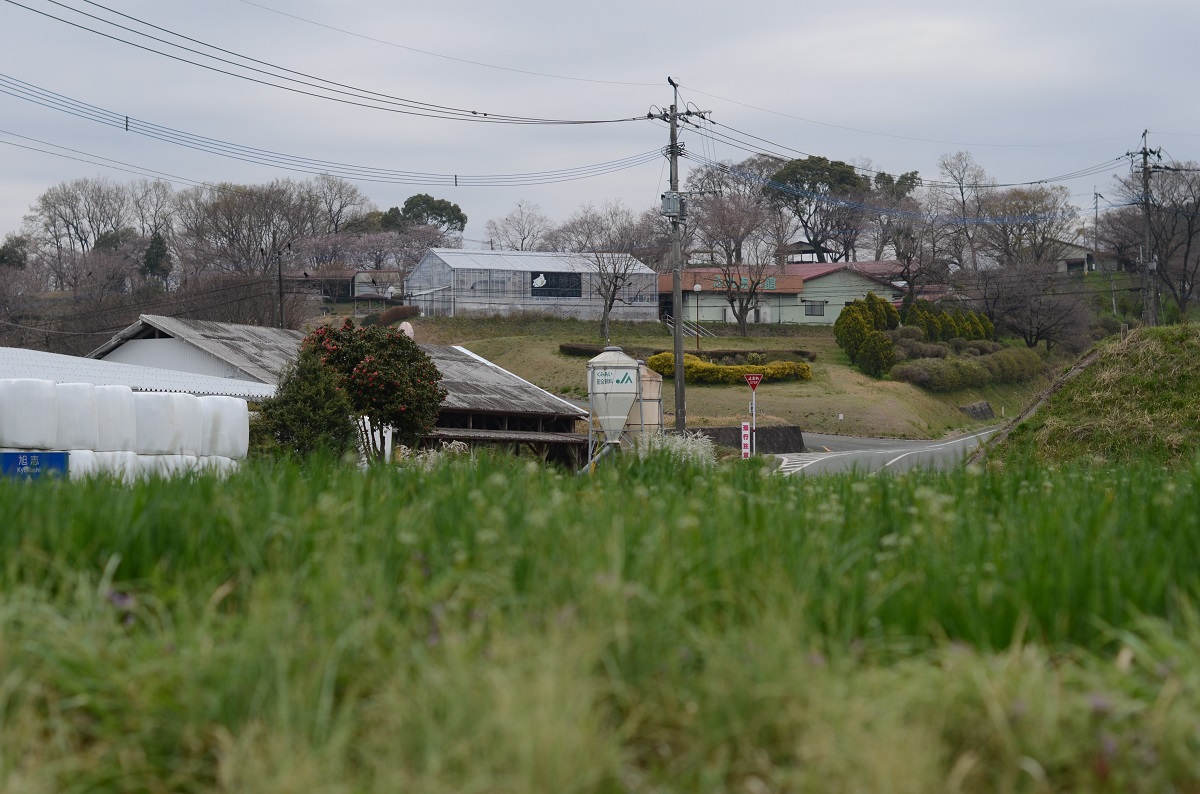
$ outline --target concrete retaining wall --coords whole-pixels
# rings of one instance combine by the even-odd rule
[[[757,452],[763,454],[771,454],[805,452],[805,448],[801,429],[794,426],[764,426],[756,429],[756,444]],[[741,431],[740,427],[703,427],[694,429],[712,438],[716,444],[741,449]]]

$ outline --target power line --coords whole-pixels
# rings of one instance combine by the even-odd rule
[[[584,125],[607,124],[641,120],[641,117],[612,119],[559,119],[528,117],[470,110],[398,97],[347,85],[293,70],[226,50],[153,25],[86,0],[97,7],[184,40],[195,42],[214,51],[232,54],[236,58],[252,63],[260,63],[285,74],[280,74],[217,56],[161,38],[80,10],[54,0],[44,1],[90,19],[192,54],[240,69],[317,90],[312,91],[277,83],[192,60],[122,38],[20,3],[15,0],[3,0],[10,4],[62,23],[135,48],[215,72],[290,92],[345,104],[415,116],[485,123],[530,125]],[[287,75],[300,75],[303,79]]]
[[[1042,143],[991,143],[969,142],[934,139],[881,132],[821,121],[781,112],[706,92],[689,85],[688,89],[694,92],[708,97],[762,112],[811,124],[837,129],[882,137],[945,145],[986,147],[993,148],[1039,148],[1073,146],[1111,142],[1119,140],[1127,140],[1129,136],[1116,136],[1107,138],[1068,142]]]
[[[4,74],[0,74],[0,93],[103,125],[192,149],[247,162],[267,165],[303,173],[319,174],[324,173],[349,179],[385,183],[469,186],[510,185],[535,185],[577,180],[611,173],[651,162],[661,156],[658,150],[645,152],[612,161],[538,172],[492,174],[488,175],[444,174],[382,168],[304,157],[230,142],[186,132],[145,121],[72,98]]]
[[[503,66],[457,57],[404,45],[341,28],[277,9],[249,0],[237,0],[265,11],[349,36],[403,50],[446,60],[492,69],[559,80],[602,84],[647,87],[658,87],[659,83],[633,82],[597,79],[569,76]]]
[[[995,183],[968,183],[961,186],[969,188],[999,188],[1033,186],[1049,183],[1056,183],[1095,175],[1110,170],[1112,163],[1121,161],[1125,157],[1121,156],[1104,162],[1062,175],[1023,182]],[[763,154],[785,160],[794,159],[789,155],[781,154],[777,151],[770,151],[748,142],[739,140],[733,135],[717,130],[709,129],[707,134],[739,149],[755,154]],[[795,154],[811,157],[815,155],[780,144],[717,122],[709,122],[714,125],[737,135]],[[934,187],[960,187],[957,183],[926,179],[922,179],[922,185]],[[870,168],[854,167],[861,172],[877,174],[882,173],[893,173]]]
[[[710,160],[684,150],[682,156],[707,167],[716,169],[749,182],[754,182],[772,190],[829,204],[867,211],[886,213],[892,216],[924,221],[943,222],[961,225],[995,225],[1003,223],[1026,223],[1044,219],[1050,216],[1036,214],[971,218],[935,216],[931,217],[922,212],[912,211],[894,207],[879,207],[865,202],[808,191],[747,172],[725,163]]]
[[[308,174],[327,174],[357,181],[418,185],[453,185],[462,187],[515,186],[541,185],[581,180],[632,168],[658,160],[662,155],[657,150],[606,163],[548,172],[488,176],[418,175],[388,179],[364,176],[351,172],[337,172],[333,169],[316,169],[294,168],[277,162],[230,156],[234,159],[257,163]],[[50,155],[146,177],[164,179],[196,186],[200,185],[221,190],[221,186],[109,158],[1,129],[0,133],[69,152],[75,156],[1,140],[1,144]]]

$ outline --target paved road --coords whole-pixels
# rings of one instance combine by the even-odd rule
[[[804,433],[805,445],[813,452],[778,455],[783,461],[779,471],[785,474],[804,474],[833,473],[850,471],[875,472],[882,470],[901,472],[918,467],[944,469],[957,465],[972,451],[999,428],[994,428],[946,441],[919,441],[835,436]]]

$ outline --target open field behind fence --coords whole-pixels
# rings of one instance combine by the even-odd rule
[[[1200,576],[1200,467],[1037,468],[881,477],[782,478],[740,461],[707,471],[656,458],[602,468],[594,478],[575,478],[528,462],[484,459],[434,468],[362,472],[332,464],[254,464],[227,480],[154,481],[127,488],[102,481],[0,485],[0,791],[28,791],[964,791],[1191,790],[1200,785]]]

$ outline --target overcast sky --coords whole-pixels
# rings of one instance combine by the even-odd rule
[[[717,132],[779,154],[807,153],[935,178],[939,155],[966,149],[997,180],[1007,183],[1045,179],[1107,164],[1103,172],[1065,182],[1079,206],[1091,209],[1093,187],[1110,196],[1113,175],[1129,169],[1121,155],[1140,146],[1141,133],[1174,160],[1200,159],[1200,103],[1196,102],[1195,34],[1200,28],[1200,3],[1179,1],[1008,0],[987,4],[926,0],[796,4],[779,0],[675,3],[524,0],[402,3],[366,0],[106,0],[102,6],[79,0],[0,0],[0,74],[57,94],[172,130],[284,154],[367,167],[466,176],[544,172],[610,162],[663,148],[666,127],[646,120],[615,124],[516,126],[426,118],[338,103],[256,83],[164,57],[36,13],[43,12],[130,41],[249,76],[246,68],[225,66],[81,16],[80,11],[118,22],[115,11],[236,54],[357,88],[431,104],[522,117],[581,120],[633,118],[672,102],[668,74],[681,84],[681,102],[712,112]],[[149,174],[151,170],[194,181],[253,183],[306,175],[191,150],[0,94],[0,235],[16,229],[36,196],[59,181],[101,175],[125,181],[139,176],[97,165],[105,157]],[[526,199],[558,221],[584,203],[619,199],[637,210],[655,205],[667,185],[666,160],[657,158],[633,168],[589,179],[550,185],[468,187],[357,183],[383,209],[423,191],[458,203],[469,216],[465,247],[486,246],[484,224]],[[751,153],[690,129],[681,138],[695,155],[740,161]],[[81,162],[12,146],[69,147]],[[121,24],[183,43],[125,18]]]

